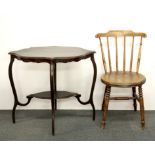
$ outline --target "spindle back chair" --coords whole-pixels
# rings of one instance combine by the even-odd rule
[[[137,111],[137,105],[136,101],[140,102],[141,125],[143,127],[145,126],[144,115],[144,104],[143,97],[142,86],[145,82],[146,81],[145,76],[139,73],[140,62],[141,58],[142,46],[142,42],[146,35],[145,33],[129,31],[120,30],[116,30],[114,31],[110,31],[106,33],[97,33],[95,37],[99,39],[100,46],[102,55],[103,64],[105,72],[105,74],[101,77],[101,81],[106,85],[105,87],[105,91],[102,105],[103,115],[101,126],[103,128],[105,127],[106,117],[108,109],[109,100],[127,100],[132,99],[134,104],[134,110]],[[110,97],[111,87],[131,87],[132,89],[132,97]],[[123,60],[120,65],[119,61],[120,55],[119,51],[120,47],[123,49]],[[130,56],[129,66],[127,69],[127,52],[131,51]],[[112,65],[113,63],[112,62],[111,55],[114,55],[115,52],[115,70]],[[137,43],[139,44],[138,50],[136,47],[138,51],[137,55],[137,59],[134,58],[135,53],[135,45],[137,48]],[[133,64],[134,60],[136,60],[135,71],[133,71]],[[105,51],[105,45],[107,49],[107,58],[106,60]],[[138,87],[138,89],[139,95],[136,94],[136,87]],[[115,51],[114,53],[111,52],[112,46]],[[112,38],[114,42],[114,44],[113,45],[110,41]],[[139,39],[139,43],[137,41],[137,39]],[[121,42],[120,44],[120,40],[122,40]],[[104,42],[102,41],[106,41],[106,43]],[[129,42],[130,39],[130,44]]]

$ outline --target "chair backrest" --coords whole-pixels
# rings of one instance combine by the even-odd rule
[[[138,74],[140,65],[142,46],[142,39],[146,37],[146,35],[145,33],[129,31],[119,30],[113,30],[115,31],[110,31],[106,33],[100,33],[96,34],[95,38],[99,38],[100,45],[102,56],[105,73],[115,71],[119,71],[123,70],[123,72],[128,71],[133,71],[133,64],[134,50],[136,45],[138,44],[138,48],[136,49],[138,53],[137,54],[136,68],[135,70]],[[122,63],[123,65],[121,70],[119,67],[119,56],[120,58],[119,51],[120,47],[122,48],[123,52],[123,59]],[[115,69],[112,68],[111,53],[111,49],[112,49],[116,52],[115,61]],[[128,47],[128,49],[131,53],[130,56],[130,60],[128,70],[126,65],[127,61],[126,60],[127,56],[127,47]],[[106,62],[105,52],[105,48],[107,51],[107,60]],[[102,39],[105,38],[107,39]],[[104,44],[104,49],[103,47]],[[138,38],[138,42],[137,40]],[[126,45],[130,45],[128,46]],[[105,47],[106,45],[106,49]]]

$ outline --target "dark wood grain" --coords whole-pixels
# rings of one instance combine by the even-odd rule
[[[72,92],[62,91],[57,91],[55,94],[56,99],[62,99],[70,97],[82,96],[80,94]],[[48,91],[44,91],[46,92],[41,92],[33,94],[27,96],[29,99],[29,97],[33,97],[43,99],[51,99],[51,94],[50,93],[52,92]]]
[[[136,87],[132,87],[132,90],[133,102],[134,111],[137,111],[137,107],[136,96]]]
[[[19,60],[21,60],[25,62],[34,62],[38,63],[45,62],[50,63],[51,61],[54,62],[60,62],[65,63],[73,61],[79,61],[83,59],[89,58],[95,51],[87,50],[82,48],[76,47],[72,47],[54,46],[51,46],[47,47],[33,47],[20,50],[10,52],[9,54],[13,56],[15,58]]]
[[[95,108],[93,100],[93,94],[95,86],[97,74],[97,69],[94,57],[94,51],[84,49],[76,47],[72,47],[54,46],[51,46],[47,47],[34,47],[11,52],[9,53],[11,57],[9,68],[9,77],[14,97],[14,104],[12,112],[12,119],[14,124],[15,122],[15,112],[18,104],[20,106],[24,106],[28,105],[33,97],[43,99],[50,99],[51,101],[51,105],[52,111],[51,109],[52,127],[52,135],[55,135],[55,111],[57,108],[57,99],[62,99],[70,97],[76,97],[79,102],[80,103],[84,105],[89,104],[92,106],[93,112],[93,120],[95,120]],[[49,66],[50,72],[50,78],[49,76],[50,82],[50,91],[36,93],[27,96],[28,100],[26,103],[21,103],[18,101],[18,97],[16,91],[13,79],[12,70],[13,63],[15,59],[20,60],[24,62],[45,63],[48,63],[50,67]],[[65,63],[74,61],[75,62],[79,61],[83,59],[84,59],[90,58],[93,65],[93,69],[94,73],[91,89],[90,95],[88,101],[85,101],[85,102],[80,99],[81,95],[77,93],[64,91],[57,91],[57,78],[56,69],[57,63]]]

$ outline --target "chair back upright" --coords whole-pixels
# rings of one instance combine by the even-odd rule
[[[115,30],[105,33],[97,33],[95,37],[99,39],[100,46],[102,55],[103,64],[105,72],[106,73],[116,71],[116,72],[121,71],[125,72],[128,71],[132,72],[133,70],[133,61],[137,61],[135,62],[135,66],[136,68],[134,69],[138,74],[139,70],[140,62],[141,58],[142,44],[143,38],[147,37],[146,36],[146,34],[141,32],[135,32],[128,30],[127,31],[121,30]],[[120,67],[119,62],[120,52],[119,54],[120,45],[123,50],[123,61],[121,60],[122,61],[121,64],[122,67]],[[112,65],[111,53],[114,49],[115,53],[115,70],[114,67]],[[137,59],[134,59],[134,51],[136,48],[137,46]],[[127,59],[129,57],[129,60],[130,58],[128,69],[127,66]],[[132,52],[129,54],[131,55],[127,57],[127,51],[128,51]],[[105,55],[105,51],[107,51],[107,60],[105,56]],[[113,44],[112,43],[113,40]],[[112,47],[113,46],[113,49]]]

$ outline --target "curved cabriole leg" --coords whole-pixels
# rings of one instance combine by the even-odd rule
[[[95,108],[93,100],[93,94],[95,86],[97,74],[97,69],[96,64],[94,59],[94,55],[91,56],[91,61],[93,65],[94,74],[93,79],[93,80],[91,88],[90,96],[88,101],[86,102],[84,102],[80,100],[80,96],[76,96],[77,100],[82,104],[84,105],[89,104],[91,104],[93,111],[93,120],[95,120]]]
[[[93,120],[95,120],[95,108],[93,100],[93,94],[95,86],[97,74],[97,67],[95,62],[94,55],[91,57],[91,59],[93,66],[94,73],[92,87],[91,88],[90,99],[90,103],[93,109]]]
[[[13,79],[12,70],[14,59],[14,58],[15,57],[11,56],[9,67],[9,71],[8,69],[9,73],[8,71],[9,75],[10,83],[11,85],[14,97],[14,104],[12,112],[12,120],[14,124],[15,122],[15,113],[17,105],[24,106],[28,105],[30,102],[32,98],[30,97],[29,97],[27,102],[25,103],[20,103],[18,100],[17,94],[14,83]]]
[[[137,111],[137,106],[136,99],[133,99],[133,103],[134,111]],[[136,87],[132,87],[132,96],[135,97],[136,97]]]
[[[11,55],[9,67],[9,76],[10,82],[12,89],[14,97],[14,104],[12,112],[12,120],[14,124],[15,122],[15,111],[18,104],[18,99],[15,87],[13,79],[12,70],[14,59]]]
[[[144,112],[144,106],[143,93],[142,86],[140,86],[138,87],[139,91],[139,98],[140,108],[141,122],[141,127],[144,128],[145,127],[145,123]]]
[[[56,96],[54,95],[56,95],[55,91],[56,93],[56,89],[54,88],[56,88],[55,83],[56,85],[55,73],[54,73],[56,70],[56,64],[51,62],[50,65],[50,86],[51,96],[51,100],[52,114],[52,134],[54,137],[55,133],[55,110],[56,100]]]
[[[102,111],[104,111],[104,107],[105,99],[105,95],[107,87],[106,85],[103,98],[102,107]]]
[[[111,89],[110,85],[109,87],[108,85],[105,93],[105,98],[104,107],[103,116],[101,124],[101,128],[105,128],[106,120],[107,113],[108,109],[109,101]]]

